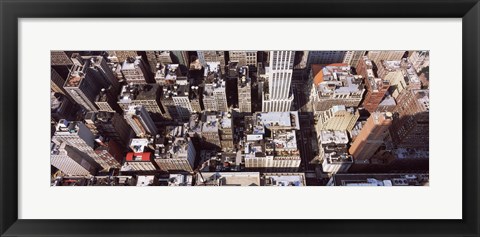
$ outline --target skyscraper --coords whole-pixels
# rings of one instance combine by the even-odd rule
[[[232,62],[238,62],[238,65],[241,66],[248,66],[246,65],[256,66],[257,62],[257,51],[229,51],[229,60]]]
[[[147,137],[151,136],[152,137],[157,134],[157,130],[153,121],[147,111],[143,106],[139,106],[131,105],[125,112],[124,116],[127,122],[133,129],[137,136],[142,137]]]
[[[424,68],[428,66],[429,66],[429,51],[415,51],[409,56],[408,61],[408,62],[412,63],[412,65],[415,69],[417,73],[421,71]]]
[[[107,64],[106,60],[101,56],[94,56],[94,57],[87,58],[91,61],[88,64],[90,68],[94,73],[98,74],[98,77],[103,79],[106,88],[110,87],[111,86],[114,93],[117,94],[120,88],[120,84],[118,80],[114,74],[112,70]]]
[[[98,166],[91,158],[87,156],[77,149],[69,145],[65,142],[60,142],[60,144],[51,143],[51,152],[50,157],[51,165],[58,169],[62,172],[68,176],[88,176],[93,175],[96,173]]]
[[[94,76],[94,74],[90,73],[86,67],[82,66],[74,66],[67,79],[64,86],[65,91],[70,95],[73,100],[79,104],[85,109],[89,111],[96,111],[99,109],[95,104],[95,99],[100,91],[102,86],[98,80]]]
[[[292,77],[295,52],[293,51],[271,51],[269,58],[268,83],[268,92],[264,93],[262,107],[262,112],[283,112],[290,111],[293,98],[293,94],[290,93],[290,88]]]
[[[128,57],[134,57],[138,56],[138,55],[137,51],[107,51],[108,55],[112,57],[116,58],[116,61],[121,63],[125,61]]]
[[[66,65],[70,66],[73,65],[73,64],[68,54],[64,51],[52,51],[50,52],[51,56],[51,64],[52,66],[63,65],[61,66]]]
[[[358,64],[358,63],[362,58],[365,55],[366,51],[347,51],[345,55],[345,57],[343,62],[348,64],[356,68]]]
[[[222,78],[220,72],[220,62],[207,62],[207,66],[205,69],[205,85],[203,93],[203,102],[205,110],[210,111],[218,111],[227,112],[228,109],[226,93],[226,83]]]
[[[155,83],[154,79],[150,77],[151,72],[148,70],[146,65],[142,58],[140,56],[138,57],[128,57],[123,63],[121,68],[121,72],[123,75],[127,83],[140,84]]]
[[[402,92],[398,98],[398,104],[394,110],[394,115],[396,119],[390,129],[393,141],[400,147],[413,148],[428,148],[429,144],[429,90],[411,90],[407,89]]]
[[[309,51],[308,56],[308,61],[307,65],[318,64],[329,64],[340,63],[344,63],[345,56],[348,51]]]
[[[357,71],[360,74],[365,78],[365,82],[367,89],[367,93],[363,103],[364,108],[371,113],[375,111],[387,92],[390,86],[390,82],[381,78],[376,77],[373,70],[373,65],[370,59],[365,55],[362,60],[360,60],[358,64]]]
[[[100,135],[104,137],[115,141],[122,146],[126,147],[132,135],[132,131],[131,127],[127,124],[126,120],[120,114],[116,113],[100,111],[101,112],[90,112],[86,114],[85,119],[85,125],[91,130],[94,135]]]
[[[251,89],[251,79],[250,79],[247,66],[243,67],[242,66],[239,70],[240,74],[238,79],[237,86],[239,106],[239,111],[242,113],[248,113],[252,112],[252,108]]]
[[[161,89],[159,85],[154,83],[150,84],[138,85],[132,84],[123,86],[120,94],[118,98],[118,105],[124,110],[128,109],[129,105],[142,105],[149,113],[151,117],[154,122],[158,122],[162,120],[164,116],[164,112],[162,111],[161,96]]]
[[[64,78],[61,77],[57,71],[52,68],[51,69],[51,90],[54,92],[63,93],[61,94],[66,94],[65,90],[64,90],[63,86],[65,83],[65,82]]]
[[[69,121],[62,119],[57,125],[55,134],[52,139],[52,141],[59,145],[63,142],[77,149],[81,152],[92,159],[106,170],[108,170],[110,167],[106,160],[104,160],[95,153],[94,149],[94,141],[95,137],[93,133],[86,127],[84,123],[76,121]]]
[[[194,168],[194,164],[196,153],[194,146],[190,138],[178,137],[167,137],[168,141],[163,147],[159,147],[157,152],[155,154],[155,161],[160,169],[164,171],[183,171],[192,172]]]
[[[202,65],[206,66],[207,64],[207,62],[219,62],[220,66],[220,70],[221,74],[224,74],[225,72],[225,68],[226,64],[225,59],[225,55],[224,51],[197,51],[198,58]]]
[[[370,116],[357,137],[356,137],[349,150],[349,153],[353,156],[355,163],[369,163],[370,159],[384,142],[385,138],[389,135],[388,131],[393,119],[391,112],[373,112]]]
[[[354,75],[352,72],[351,67],[346,64],[333,64],[329,65],[312,65],[312,68],[310,78],[310,82],[312,86],[310,98],[313,103],[314,113],[317,115],[322,112],[328,110],[337,105],[342,105],[346,107],[358,107],[365,91],[364,87],[363,78],[361,75]]]
[[[376,65],[380,65],[382,60],[389,61],[396,61],[401,60],[406,51],[404,50],[384,50],[382,51],[368,51],[367,55],[369,59],[373,61]]]

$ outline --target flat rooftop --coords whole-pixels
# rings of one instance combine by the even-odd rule
[[[189,123],[188,126],[189,132],[193,132],[200,133],[203,126],[202,127],[202,122],[199,115],[200,114],[192,113],[190,117]]]
[[[260,172],[202,172],[201,175],[197,175],[197,181],[198,179],[197,185],[200,186],[206,185],[209,186],[260,186]]]
[[[321,130],[320,135],[321,143],[324,144],[334,143],[337,144],[347,144],[348,142],[348,135],[346,131],[341,131],[325,130]]]
[[[209,114],[211,115],[206,115],[205,120],[203,123],[202,132],[218,132],[219,125],[219,121],[217,121],[217,116],[214,114]]]
[[[148,146],[149,142],[148,139],[142,138],[132,138],[130,142],[130,147],[135,153],[139,153],[143,152],[145,147]]]
[[[148,186],[153,185],[154,181],[154,177],[155,178],[152,174],[152,176],[139,176],[141,175],[137,176],[137,182],[136,186]]]
[[[333,177],[334,185],[337,186],[419,186],[427,184],[429,179],[429,175],[422,173],[398,173],[394,174],[384,173],[374,173],[372,174],[334,174]]]
[[[127,58],[123,63],[121,69],[122,71],[127,70],[135,70],[138,64],[139,65],[141,63],[140,58],[141,58],[139,55],[138,57],[132,58]]]
[[[264,173],[262,176],[262,186],[306,186],[305,175],[304,173]]]
[[[59,120],[59,121],[56,126],[56,134],[62,135],[65,134],[76,134],[78,133],[80,128],[79,125],[82,122],[74,121],[70,121],[63,119]]]
[[[283,132],[275,132],[273,140],[275,147],[276,150],[296,150],[297,148],[297,141],[295,131],[285,131]]]
[[[82,66],[74,66],[72,69],[72,70],[68,76],[64,85],[64,87],[79,87],[86,75],[84,71],[84,67]]]
[[[288,112],[259,112],[254,115],[258,124],[262,124],[264,126],[268,128],[275,129],[275,128],[282,129],[280,128],[293,129],[300,129],[298,112],[296,111],[290,111]]]

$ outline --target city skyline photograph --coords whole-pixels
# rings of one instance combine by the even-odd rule
[[[429,50],[283,51],[126,51],[72,51],[51,51],[51,97],[50,186],[397,186],[429,186]]]

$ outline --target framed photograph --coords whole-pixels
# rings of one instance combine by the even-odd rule
[[[479,236],[478,118],[480,5],[477,0],[358,1],[338,0],[291,1],[287,0],[234,1],[204,0],[94,1],[60,0],[0,1],[1,20],[0,137],[1,197],[0,236],[235,236]]]

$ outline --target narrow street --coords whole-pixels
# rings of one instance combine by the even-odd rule
[[[298,133],[298,142],[297,142],[300,152],[302,160],[301,169],[302,172],[309,171],[314,171],[315,168],[314,165],[310,165],[310,161],[315,157],[312,147],[312,140],[316,141],[316,137],[314,131],[313,116],[313,112],[309,109],[308,102],[308,98],[305,91],[306,85],[304,80],[292,80],[292,90],[294,94],[294,109],[299,111],[300,130]]]

